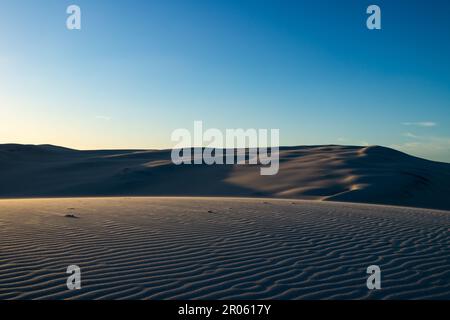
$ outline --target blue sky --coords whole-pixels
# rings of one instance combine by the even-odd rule
[[[194,120],[203,120],[205,128],[280,128],[281,145],[322,144],[373,144],[389,146],[426,158],[450,162],[450,2],[444,0],[428,1],[377,1],[347,0],[343,1],[229,0],[102,1],[98,0],[0,0],[0,124],[0,143],[49,143],[84,149],[99,148],[169,148],[175,144],[169,140],[171,132],[178,128],[192,129]],[[82,29],[77,31],[66,30],[66,7],[71,4],[80,5],[82,12]],[[369,31],[366,27],[366,7],[371,4],[379,4],[382,14],[382,30]]]

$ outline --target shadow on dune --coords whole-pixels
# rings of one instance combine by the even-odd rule
[[[113,150],[81,151],[48,145],[22,145],[9,144],[0,146],[0,197],[54,197],[87,196],[217,196],[273,197],[341,201],[399,205],[450,210],[450,164],[435,162],[417,158],[385,147],[329,146],[280,147],[280,169],[278,174],[273,176],[260,176],[260,166],[250,165],[174,165],[170,159],[170,150]]]
[[[230,184],[224,181],[233,169],[232,165],[209,166],[205,165],[186,165],[176,166],[171,162],[170,151],[115,150],[81,151],[49,146],[1,145],[0,150],[0,197],[54,197],[77,196],[117,196],[121,195],[132,196],[156,195],[163,196],[207,196],[211,195],[230,196],[236,195],[265,196],[263,192],[255,191],[247,187]]]

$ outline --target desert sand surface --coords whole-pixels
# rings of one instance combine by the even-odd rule
[[[446,211],[389,206],[279,199],[118,197],[114,198],[84,198],[0,200],[0,299],[450,299],[450,213]],[[81,267],[82,290],[69,291],[66,287],[66,267],[73,264]],[[366,286],[366,267],[376,264],[381,268],[381,290],[368,290]]]
[[[280,169],[278,174],[273,176],[260,176],[260,165],[185,165],[177,166],[171,163],[171,150],[111,150],[81,151],[48,145],[28,145],[6,144],[0,146],[0,198],[35,197],[112,196],[210,196],[265,197],[339,201],[384,204],[450,210],[450,164],[430,161],[414,157],[389,148],[374,146],[369,147],[347,146],[314,146],[284,147],[280,149]]]

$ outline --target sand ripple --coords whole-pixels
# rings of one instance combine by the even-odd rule
[[[198,198],[108,198],[90,199],[77,198],[52,200],[0,200],[0,299],[450,299],[450,212],[397,207],[281,200]],[[73,263],[82,268],[82,290],[70,291],[66,288],[66,267]],[[382,272],[382,290],[369,291],[366,286],[366,267],[373,264],[380,265]],[[71,219],[64,216],[69,213],[74,214],[80,219]]]

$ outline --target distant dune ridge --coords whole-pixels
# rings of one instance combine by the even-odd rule
[[[27,197],[111,196],[213,196],[268,197],[340,201],[399,205],[450,210],[450,164],[430,161],[414,157],[392,149],[376,146],[365,147],[351,146],[305,146],[280,148],[280,170],[276,176],[261,176],[258,165],[174,165],[171,161],[170,150],[112,150],[80,151],[49,145],[27,145],[5,144],[0,146],[0,198]]]
[[[0,145],[0,198],[38,198],[36,199],[0,199],[0,299],[218,299],[450,299],[450,188],[450,165],[419,159],[391,149],[380,147],[330,146],[286,147],[280,149],[280,171],[276,176],[261,176],[258,165],[173,165],[169,150],[117,150],[79,151],[48,145]],[[68,290],[66,269],[70,264],[81,267],[81,290]],[[366,268],[375,264],[381,268],[381,290],[368,290]],[[344,202],[360,202],[403,205],[399,207]],[[442,210],[410,208],[404,206],[446,209]],[[44,197],[59,197],[55,199],[39,199]]]

